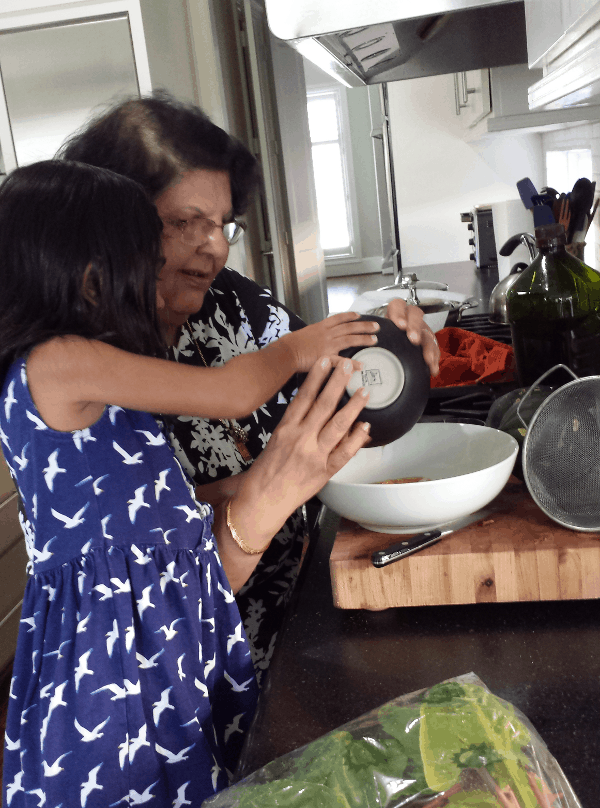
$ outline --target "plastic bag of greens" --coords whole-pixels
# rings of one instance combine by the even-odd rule
[[[205,808],[443,808],[582,808],[560,768],[528,720],[509,703],[494,696],[475,674],[471,673],[396,699],[295,751],[277,759],[204,803]]]

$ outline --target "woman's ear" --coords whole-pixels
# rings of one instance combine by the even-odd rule
[[[82,295],[86,301],[95,306],[97,305],[100,297],[102,284],[100,274],[96,265],[91,261],[84,271],[82,282]]]

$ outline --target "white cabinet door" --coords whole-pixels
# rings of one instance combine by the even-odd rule
[[[562,19],[564,31],[568,30],[570,26],[577,22],[589,9],[599,4],[599,0],[562,0]]]
[[[530,67],[537,65],[545,54],[563,35],[565,28],[563,21],[563,15],[564,7],[567,3],[586,2],[586,0],[525,0],[526,29],[527,35],[528,62]]]

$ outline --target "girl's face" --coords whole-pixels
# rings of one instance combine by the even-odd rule
[[[233,220],[230,180],[228,172],[202,169],[187,172],[154,200],[164,226],[162,244],[165,262],[158,279],[157,298],[160,319],[166,330],[167,339],[172,342],[179,327],[202,307],[205,295],[218,273],[224,266],[228,256],[229,247],[220,226]],[[205,235],[199,235],[192,244],[182,241],[181,232],[175,223],[189,220],[195,217],[209,218],[216,225]]]

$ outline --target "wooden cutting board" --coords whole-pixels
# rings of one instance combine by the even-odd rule
[[[521,601],[538,601],[600,598],[600,533],[577,532],[563,528],[546,516],[531,498],[524,483],[511,476],[509,483],[492,504],[494,511],[489,517],[449,535],[436,544],[382,568],[373,567],[370,555],[403,537],[369,531],[345,519],[341,520],[330,558],[330,568],[334,603],[338,608],[379,610],[391,607]]]

